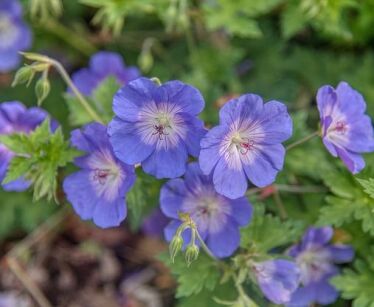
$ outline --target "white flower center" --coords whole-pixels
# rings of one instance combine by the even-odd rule
[[[124,180],[125,176],[121,168],[116,162],[109,151],[102,152],[97,152],[91,155],[88,163],[91,170],[90,179],[95,191],[99,197],[103,197],[108,201],[113,201],[118,195],[120,186]]]
[[[0,49],[6,49],[12,45],[16,39],[16,38],[18,34],[18,29],[12,22],[9,16],[5,14],[0,12]]]
[[[300,269],[301,273],[301,281],[305,286],[311,282],[319,281],[324,275],[330,271],[331,267],[331,256],[328,250],[320,248],[312,248],[314,249],[309,249],[303,252],[297,256],[296,261]]]

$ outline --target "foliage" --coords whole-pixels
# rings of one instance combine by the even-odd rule
[[[353,177],[346,172],[335,170],[337,171],[329,173],[324,176],[326,184],[336,196],[329,196],[326,200],[329,205],[322,208],[321,211],[318,223],[321,225],[327,225],[332,224],[337,226],[341,226],[346,222],[350,222],[353,218],[362,222],[362,229],[374,236],[374,201],[365,193],[369,187],[368,182],[369,180],[365,181],[365,180],[356,181]],[[366,191],[362,190],[364,185]]]
[[[348,299],[353,299],[353,306],[358,307],[369,307],[373,306],[374,298],[374,294],[372,288],[374,277],[373,254],[366,256],[366,259],[357,259],[354,264],[353,269],[349,268],[345,269],[341,275],[333,278],[332,282],[338,289],[342,291],[343,298]]]
[[[119,90],[120,86],[114,77],[108,77],[99,84],[97,88],[95,88],[91,96],[88,100],[95,111],[99,113],[106,123],[110,121],[113,116],[112,105],[113,96]],[[70,114],[70,123],[74,126],[80,126],[88,123],[92,120],[85,110],[77,100],[77,98],[73,94],[69,93],[64,95],[66,101],[69,108]]]
[[[279,217],[276,217],[265,213],[264,204],[259,203],[254,206],[254,215],[251,223],[247,226],[241,229],[241,247],[254,249],[255,252],[265,254],[269,251],[277,247],[281,247],[287,244],[297,241],[302,232],[302,222],[290,221],[282,222]]]
[[[3,183],[8,183],[21,177],[23,177],[31,182],[34,193],[34,199],[38,200],[46,196],[49,201],[53,198],[58,203],[57,193],[58,183],[58,169],[65,166],[70,162],[78,155],[77,151],[69,147],[69,142],[65,141],[61,127],[57,128],[54,132],[51,129],[51,124],[48,118],[38,127],[34,131],[27,135],[22,133],[7,135],[0,137],[1,142],[16,155],[11,161],[8,171]]]
[[[151,209],[155,207],[158,203],[159,199],[159,191],[161,186],[161,182],[150,176],[139,171],[137,173],[137,178],[135,184],[132,188],[127,195],[127,204],[129,212],[130,218],[130,225],[133,230],[137,230],[141,225],[143,218],[149,214]]]
[[[187,267],[184,259],[181,255],[176,257],[172,263],[168,254],[162,254],[160,258],[171,270],[172,274],[176,277],[178,284],[176,295],[177,298],[184,297],[189,297],[198,294],[204,290],[212,291],[215,289],[220,277],[220,272],[216,262],[213,261],[205,255],[201,255],[198,260],[194,262],[190,267]]]

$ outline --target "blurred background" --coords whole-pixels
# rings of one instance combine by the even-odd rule
[[[143,75],[157,77],[163,82],[176,79],[192,84],[202,92],[206,102],[206,108],[202,115],[208,126],[217,122],[219,107],[232,97],[249,92],[260,94],[266,100],[274,99],[285,102],[295,117],[295,140],[317,128],[318,116],[315,106],[315,95],[318,88],[326,83],[335,86],[344,79],[365,96],[370,116],[374,114],[374,0],[141,0],[83,0],[77,1],[39,0],[23,0],[24,19],[34,33],[31,51],[45,54],[59,60],[70,73],[87,66],[91,55],[100,50],[110,50],[122,55],[126,64],[139,67]],[[47,306],[155,306],[206,306],[192,301],[174,301],[175,283],[167,269],[157,260],[157,255],[168,248],[162,240],[162,229],[166,220],[157,212],[159,184],[148,176],[140,175],[139,186],[129,197],[129,217],[121,227],[103,231],[89,223],[82,222],[70,209],[70,205],[32,201],[32,194],[0,191],[0,253],[11,257],[2,258],[0,276],[0,306],[34,306],[36,296]],[[318,142],[313,142],[303,151],[296,150],[287,159],[286,166],[293,172],[308,176],[307,182],[318,182],[323,172],[328,170],[325,154]],[[75,127],[65,101],[66,86],[57,73],[50,72],[51,92],[43,105],[62,126],[66,136]],[[18,100],[29,106],[37,104],[33,85],[10,87],[15,71],[0,74],[0,102]],[[310,222],[315,218],[321,201],[325,195],[322,191],[319,195],[290,197],[287,203],[291,215]],[[295,209],[294,203],[305,204]],[[279,182],[291,179],[280,177]],[[307,203],[315,203],[311,210]],[[266,201],[266,190],[261,199]],[[269,200],[270,211],[274,204]]]

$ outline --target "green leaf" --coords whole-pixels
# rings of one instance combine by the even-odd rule
[[[131,229],[134,231],[138,230],[141,224],[144,217],[158,204],[159,200],[159,193],[162,181],[158,180],[155,178],[144,173],[138,169],[137,174],[137,178],[135,184],[127,194],[127,205],[129,213],[129,221]]]
[[[81,126],[89,123],[93,121],[91,117],[85,110],[81,105],[77,98],[74,96],[70,94],[64,94],[65,102],[66,102],[69,109],[69,120],[71,125],[74,126]],[[93,103],[86,96],[86,100],[91,103],[90,104],[92,107]]]
[[[178,284],[176,295],[177,298],[186,297],[208,290],[212,291],[216,286],[220,277],[220,272],[216,262],[215,262],[202,253],[190,266],[187,266],[185,259],[182,255],[176,257],[173,264],[168,253],[160,254],[160,258],[171,270],[172,274],[176,277]]]
[[[318,225],[328,225],[341,226],[346,223],[352,222],[353,219],[361,221],[363,230],[374,236],[374,200],[370,197],[372,180],[367,180],[363,179],[357,180],[347,171],[334,171],[326,174],[325,179],[326,186],[328,185],[335,196],[330,196],[325,199],[329,205],[322,207],[320,211],[320,216],[317,222]],[[365,172],[371,172],[370,168]]]
[[[1,135],[0,138],[0,144],[4,144],[7,148],[13,152],[16,152],[21,154],[25,154],[29,153],[32,149],[28,136],[25,134],[21,133],[19,134]]]
[[[344,270],[342,274],[337,276],[332,279],[332,282],[335,287],[342,292],[342,297],[349,300],[353,300],[353,307],[374,307],[374,294],[373,290],[374,278],[374,258],[371,253],[367,260],[357,259],[354,264],[354,269],[348,268]]]
[[[279,218],[265,213],[264,204],[259,204],[254,206],[254,215],[252,220],[249,225],[241,229],[241,247],[249,249],[254,248],[259,253],[265,253],[274,248],[282,246],[295,241],[299,238],[303,230],[303,225],[301,222],[291,221],[282,222]]]
[[[308,21],[308,18],[302,12],[300,8],[300,1],[289,1],[287,7],[283,12],[281,16],[282,35],[287,39],[293,36],[302,29],[304,28]]]
[[[69,142],[64,139],[61,127],[57,128],[53,133],[50,128],[50,121],[47,119],[33,131],[28,135],[26,140],[23,134],[12,134],[7,136],[6,144],[11,144],[12,150],[15,156],[9,165],[6,177],[4,182],[7,183],[24,176],[31,184],[34,190],[34,199],[38,200],[46,196],[49,200],[53,198],[57,201],[56,192],[57,188],[57,177],[59,168],[66,166],[67,163],[72,161],[79,153],[77,150],[69,147]],[[26,145],[19,144],[23,139]],[[28,152],[24,151],[28,148]]]
[[[12,158],[9,165],[8,170],[4,179],[2,183],[5,184],[18,179],[24,175],[29,170],[33,163],[33,160],[29,158],[21,157],[17,157],[17,156]]]
[[[182,298],[178,300],[177,307],[220,307],[224,306],[219,302],[232,302],[234,303],[237,299],[238,294],[237,293],[234,284],[230,282],[223,284],[217,284],[213,290],[205,289],[197,294],[190,295]],[[235,305],[228,305],[234,307]],[[238,307],[241,305],[236,305],[236,307]]]
[[[369,180],[361,179],[357,179],[359,178],[355,179],[359,182],[364,189],[364,192],[368,194],[371,198],[374,198],[374,179],[372,178],[367,179]]]

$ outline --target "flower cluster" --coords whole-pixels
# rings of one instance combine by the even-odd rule
[[[0,103],[0,135],[7,135],[15,133],[29,133],[42,123],[48,116],[47,112],[37,107],[33,107],[28,109],[21,103],[16,101]],[[0,143],[0,183],[4,179],[10,162],[14,155],[15,154],[4,145]],[[3,188],[8,191],[21,191],[26,190],[29,186],[29,184],[23,177],[16,180],[2,185]],[[52,131],[57,127],[57,123],[52,120],[51,125]]]
[[[215,191],[212,176],[203,174],[197,162],[188,164],[187,170],[184,176],[184,180],[179,178],[168,181],[161,189],[160,200],[161,209],[165,215],[171,218],[172,220],[165,229],[165,238],[170,242],[182,223],[179,218],[179,213],[188,213],[190,217],[194,222],[200,235],[214,255],[219,258],[230,256],[239,246],[240,238],[239,227],[247,225],[250,220],[252,212],[252,208],[246,197],[241,197],[234,200],[221,195]],[[191,238],[191,231],[188,229],[182,233],[184,243],[190,242]]]
[[[323,227],[321,228],[309,228],[306,232],[301,242],[290,249],[289,255],[294,258],[300,269],[301,287],[293,293],[292,297],[287,306],[292,307],[306,307],[314,303],[325,305],[333,303],[338,297],[338,291],[328,282],[331,278],[339,273],[339,268],[334,264],[346,263],[352,261],[354,254],[352,247],[340,244],[330,244],[333,234],[333,229],[330,227]]]
[[[15,68],[19,65],[20,59],[19,51],[27,50],[31,45],[32,37],[31,32],[28,27],[24,22],[22,18],[22,7],[18,0],[0,0],[0,72],[6,72]]]

